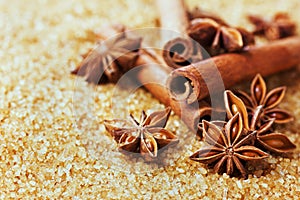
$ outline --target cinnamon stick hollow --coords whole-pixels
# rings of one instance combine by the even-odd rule
[[[267,76],[291,68],[300,63],[300,37],[291,37],[284,39],[278,40],[267,44],[263,46],[252,47],[248,51],[238,54],[234,53],[219,55],[191,65],[174,70],[170,75],[167,81],[167,86],[173,99],[186,101],[189,104],[202,99],[212,93],[232,86],[242,81],[251,79],[258,73],[264,76]]]

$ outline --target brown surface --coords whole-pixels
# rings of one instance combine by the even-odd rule
[[[62,1],[12,1],[0,1],[0,40],[1,44],[0,55],[0,134],[0,199],[30,199],[34,197],[74,199],[132,199],[136,198],[153,199],[223,199],[229,198],[234,199],[244,198],[249,199],[293,199],[300,195],[300,139],[299,135],[300,125],[300,72],[296,69],[267,78],[269,89],[283,84],[288,86],[287,94],[281,107],[292,111],[296,118],[295,122],[279,128],[282,133],[287,134],[298,147],[291,158],[270,157],[267,161],[271,164],[271,171],[265,176],[258,178],[260,172],[246,180],[213,174],[202,165],[189,160],[188,156],[203,144],[194,139],[177,116],[172,115],[167,126],[181,138],[181,147],[183,151],[168,151],[164,153],[167,164],[163,167],[145,164],[141,161],[129,160],[123,155],[116,151],[116,145],[104,130],[103,119],[120,118],[127,116],[130,111],[137,117],[142,110],[150,111],[164,108],[151,94],[142,89],[138,89],[128,97],[128,92],[110,85],[95,87],[86,84],[83,79],[72,76],[69,72],[80,62],[80,55],[93,46],[95,38],[91,32],[107,22],[121,22],[132,28],[155,26],[157,15],[153,2],[149,0],[137,1]],[[251,28],[243,15],[248,12],[270,16],[279,10],[288,11],[300,26],[300,1],[264,1],[263,5],[259,0],[200,1],[187,1],[190,7],[199,5],[204,9],[217,12],[233,25],[242,25]],[[248,88],[248,84],[240,87]]]

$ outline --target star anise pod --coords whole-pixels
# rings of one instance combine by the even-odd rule
[[[248,132],[250,129],[248,115],[249,117],[247,110],[243,101],[232,92],[230,90],[226,90],[224,93],[224,99],[227,116],[227,118],[231,118],[238,113],[239,113],[242,119],[243,124],[243,128]]]
[[[267,89],[266,84],[261,75],[257,74],[253,80],[251,84],[251,94],[249,95],[242,91],[237,91],[236,94],[243,102],[251,115],[255,115],[259,111],[260,115],[261,122],[267,121],[275,117],[275,123],[286,123],[291,121],[295,118],[288,112],[282,109],[276,108],[281,102],[285,94],[286,87],[278,87],[272,90],[267,93]],[[257,110],[260,109],[261,111]]]
[[[220,25],[215,21],[213,19],[207,18],[196,18],[190,22],[190,26],[188,29],[188,35],[200,44],[205,47],[207,46],[211,46],[217,33],[218,29]]]
[[[130,37],[126,32],[122,32],[114,37],[110,39],[103,41],[98,42],[98,44],[96,48],[88,52],[88,53],[82,62],[78,65],[76,69],[70,73],[80,76],[84,76],[87,82],[97,84],[109,83],[110,82],[114,83],[118,81],[121,76],[133,67],[135,62],[139,55],[139,49],[141,45],[141,38],[137,37]]]
[[[287,37],[294,35],[295,35],[296,29],[296,24],[290,18],[287,13],[277,13],[271,20],[267,20],[262,18],[262,17],[255,15],[249,15],[248,17],[249,21],[255,25],[255,29],[254,29],[253,33],[257,35],[264,35],[267,39],[272,40],[274,40]]]
[[[205,164],[214,165],[214,172],[220,173],[224,171],[229,175],[233,175],[235,168],[239,171],[243,177],[247,177],[247,172],[244,166],[246,161],[256,160],[260,160],[268,157],[268,154],[258,148],[251,145],[253,138],[256,133],[253,132],[244,137],[242,136],[243,128],[243,124],[242,119],[239,113],[237,113],[229,120],[223,128],[216,125],[207,121],[203,121],[203,127],[204,141],[210,145],[197,151],[189,157],[193,160]]]
[[[264,120],[263,124],[260,122],[260,118],[263,112],[262,105],[257,106],[254,114],[248,114],[244,102],[230,91],[225,91],[225,105],[228,117],[230,118],[237,113],[240,113],[243,122],[244,128],[244,135],[247,135],[255,131],[257,132],[255,136],[255,144],[262,147],[267,150],[274,153],[288,153],[294,150],[296,147],[288,138],[288,137],[281,133],[277,133],[273,132],[272,127],[276,119],[274,118],[269,119],[266,121]]]
[[[210,54],[215,55],[222,53],[231,52],[241,51],[247,46],[254,44],[254,38],[252,34],[246,30],[242,28],[234,28],[229,26],[225,24],[221,24],[217,23],[214,19],[210,18],[196,18],[191,21],[188,30],[188,35],[192,38],[205,48]]]
[[[260,127],[257,131],[256,138],[256,143],[261,146],[262,146],[267,150],[274,153],[281,154],[292,152],[296,147],[296,145],[291,142],[286,135],[285,135],[281,133],[275,133],[271,131],[272,126],[274,122],[274,119],[271,119]]]
[[[144,157],[146,161],[150,161],[157,156],[158,150],[172,143],[178,142],[177,136],[163,127],[165,127],[170,114],[171,109],[169,108],[162,111],[157,111],[152,113],[148,115],[143,111],[140,118],[140,123],[131,115],[130,116],[131,121],[122,119],[106,120],[104,122],[106,129],[111,135],[118,144],[120,150],[124,150],[122,152],[140,153],[142,157]]]

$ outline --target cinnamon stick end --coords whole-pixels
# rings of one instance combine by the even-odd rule
[[[178,68],[189,65],[192,63],[198,62],[202,60],[202,53],[199,44],[194,41],[190,39],[178,37],[169,41],[164,45],[163,50],[163,55],[162,55],[164,60],[167,65],[173,68]]]
[[[193,83],[191,80],[184,76],[173,71],[167,80],[167,87],[169,91],[172,98],[178,101],[182,101],[187,100],[185,101],[189,104],[196,101],[197,100],[197,96],[194,91]]]

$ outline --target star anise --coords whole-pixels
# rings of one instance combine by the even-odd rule
[[[103,41],[98,42],[98,44],[96,48],[88,52],[88,53],[82,62],[78,65],[76,69],[71,72],[72,74],[76,74],[79,76],[84,76],[87,82],[97,84],[101,84],[110,82],[115,83],[126,72],[133,67],[135,62],[139,55],[139,49],[141,45],[141,38],[137,37],[130,37],[126,32],[122,32],[114,37],[110,39]]]
[[[294,35],[295,35],[296,29],[296,24],[290,18],[287,13],[277,13],[271,20],[267,20],[262,18],[262,17],[255,15],[249,15],[248,17],[249,21],[255,25],[255,29],[254,29],[253,33],[257,35],[264,35],[267,39],[272,40],[274,40],[287,37]]]
[[[244,137],[242,136],[243,128],[243,123],[242,118],[238,112],[228,121],[224,127],[220,127],[214,124],[207,121],[203,121],[203,128],[204,140],[209,146],[203,148],[197,151],[189,157],[193,160],[205,164],[214,165],[214,172],[220,173],[224,171],[229,175],[233,175],[235,168],[239,171],[243,177],[247,177],[247,172],[244,166],[246,161],[256,160],[260,160],[268,157],[268,154],[254,146],[250,145],[256,132],[253,132]]]
[[[288,138],[288,137],[281,133],[276,133],[272,131],[272,126],[276,120],[275,118],[269,118],[266,122],[264,119],[263,123],[260,122],[260,118],[263,112],[262,105],[257,106],[254,114],[248,114],[244,102],[230,91],[225,91],[225,105],[227,113],[229,118],[236,114],[236,113],[240,113],[243,122],[244,128],[244,135],[247,135],[255,131],[257,132],[255,136],[255,142],[256,146],[261,146],[267,150],[274,153],[288,153],[294,150],[296,147]]]
[[[256,139],[256,143],[261,146],[262,146],[267,150],[271,152],[279,154],[292,152],[296,147],[296,145],[291,142],[286,135],[285,135],[281,133],[275,133],[271,131],[272,126],[274,122],[274,119],[271,119],[260,127],[257,132]]]
[[[249,95],[242,91],[237,91],[236,94],[243,102],[251,115],[258,115],[254,113],[260,113],[260,119],[262,119],[258,123],[270,120],[270,119],[275,118],[275,123],[285,123],[289,122],[293,120],[293,116],[288,112],[282,109],[276,108],[280,103],[285,95],[286,87],[278,87],[272,90],[267,93],[267,89],[266,84],[261,75],[256,75],[251,84],[251,94]]]
[[[165,127],[170,114],[171,109],[168,108],[162,111],[157,111],[152,113],[148,115],[143,111],[140,118],[140,122],[136,121],[136,120],[131,114],[130,117],[131,121],[122,119],[106,120],[104,122],[106,129],[111,135],[118,144],[120,150],[124,150],[122,152],[140,153],[142,157],[144,157],[146,161],[150,161],[158,155],[158,150],[172,143],[178,142],[177,136],[163,127]]]
[[[254,38],[252,34],[246,30],[242,28],[234,28],[229,26],[225,24],[221,24],[217,23],[214,19],[210,18],[196,18],[191,21],[188,30],[188,35],[192,38],[205,48],[210,54],[215,55],[222,53],[229,52],[234,52],[243,50],[247,46],[254,44]]]

